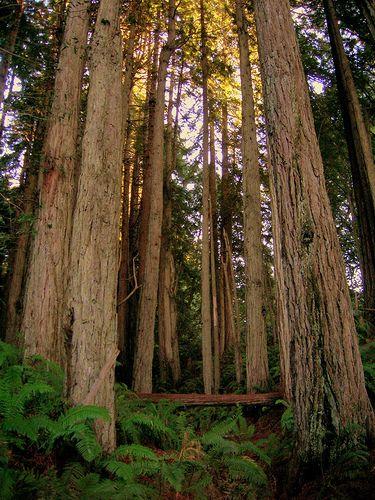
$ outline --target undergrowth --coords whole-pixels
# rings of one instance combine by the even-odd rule
[[[110,455],[104,454],[92,428],[96,419],[109,419],[107,410],[93,406],[69,407],[63,396],[63,375],[59,367],[36,356],[24,362],[20,352],[12,346],[0,342],[0,498],[5,500],[22,498],[81,499],[226,498],[271,498],[275,491],[276,476],[283,474],[293,452],[294,440],[294,422],[292,409],[284,400],[278,400],[276,407],[284,407],[281,417],[277,417],[278,411],[265,409],[261,418],[277,418],[278,433],[263,432],[257,435],[257,430],[245,417],[241,407],[185,409],[167,401],[161,401],[157,404],[141,400],[123,385],[117,385],[117,426],[118,448]],[[322,494],[336,494],[337,476],[344,481],[361,479],[368,469],[369,456],[363,440],[353,449],[348,447],[353,429],[347,428],[333,448],[329,469],[325,473],[320,487]],[[369,392],[373,391],[372,345],[362,352]]]
[[[103,453],[94,433],[93,424],[96,419],[108,419],[107,411],[94,406],[69,407],[63,398],[63,378],[61,370],[57,366],[38,357],[23,362],[20,352],[12,346],[0,342],[0,499],[34,498],[125,499],[160,498],[178,494],[201,499],[224,494],[228,498],[261,498],[267,494],[267,470],[271,461],[264,444],[258,446],[252,439],[256,428],[247,423],[240,410],[184,410],[169,402],[152,403],[141,401],[123,386],[117,387],[118,435],[118,448],[109,456]]]

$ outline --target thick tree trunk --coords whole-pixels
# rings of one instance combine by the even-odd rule
[[[26,218],[26,222],[20,228],[20,233],[18,237],[16,247],[10,263],[9,277],[7,291],[6,342],[17,343],[21,340],[18,336],[20,332],[23,306],[23,295],[27,266],[27,260],[33,228],[33,217],[36,209],[37,201],[37,191],[39,168],[39,160],[41,152],[41,145],[45,136],[45,125],[43,120],[40,120],[34,128],[33,133],[31,150],[25,160],[28,164],[23,166],[23,172],[21,177],[22,195],[22,215]]]
[[[366,318],[370,323],[371,330],[375,333],[375,169],[370,140],[363,117],[349,62],[344,50],[334,6],[332,0],[324,0],[324,6],[327,18],[328,28],[335,68],[337,82],[347,140],[353,183],[354,194],[356,203],[361,255]]]
[[[154,347],[154,331],[157,302],[159,273],[163,206],[163,160],[164,138],[164,111],[167,70],[170,58],[174,50],[176,31],[175,20],[176,14],[174,0],[169,0],[168,17],[168,38],[161,51],[159,63],[156,99],[154,128],[150,153],[151,178],[152,194],[150,202],[150,214],[147,237],[144,271],[138,314],[138,323],[133,375],[133,388],[139,392],[152,392],[152,371]]]
[[[246,282],[246,373],[247,389],[250,393],[257,387],[263,387],[267,385],[269,376],[268,367],[267,340],[265,326],[265,300],[262,246],[262,222],[261,215],[259,157],[257,142],[253,92],[251,71],[249,55],[249,41],[243,0],[236,0],[236,20],[237,24],[240,54],[240,68],[242,99],[242,146],[243,168],[244,236],[244,247]]]
[[[202,206],[202,268],[201,275],[202,297],[202,351],[204,392],[211,395],[214,387],[214,378],[212,352],[212,315],[210,275],[210,185],[209,158],[209,132],[208,109],[208,81],[207,42],[207,36],[205,22],[205,9],[204,0],[200,0],[201,42],[201,61],[203,77],[202,89],[203,113],[203,194]]]
[[[24,8],[24,4],[23,0],[16,0],[16,11],[15,18],[5,49],[1,51],[0,74],[0,109],[3,105],[7,79],[9,70],[16,44],[17,37],[20,23],[22,16]],[[2,114],[4,114],[4,109],[2,109]]]
[[[114,368],[117,349],[117,321],[116,306],[117,278],[119,259],[119,232],[121,201],[121,176],[123,132],[121,73],[121,36],[119,24],[120,0],[101,0],[93,37],[90,66],[90,83],[88,96],[86,124],[82,144],[82,157],[75,212],[71,247],[70,284],[71,349],[68,376],[69,395],[75,404],[87,402],[96,381],[102,382],[89,402],[108,408],[111,415],[111,422],[98,424],[97,431],[98,437],[107,452],[115,448],[114,393]],[[102,380],[100,375],[105,366],[109,367]]]
[[[364,378],[342,257],[325,185],[322,161],[314,126],[308,91],[290,11],[289,1],[285,0],[254,0],[264,94],[265,112],[271,157],[271,174],[274,182],[275,202],[279,229],[275,236],[282,283],[278,283],[278,293],[285,295],[280,303],[285,309],[282,314],[288,328],[280,330],[283,351],[287,358],[283,367],[291,373],[285,377],[294,411],[298,458],[301,463],[319,464],[332,442],[332,433],[338,435],[343,428],[350,423],[362,424],[373,436],[374,432],[374,415],[365,389]]]
[[[72,215],[75,196],[75,181],[77,161],[77,146],[81,90],[81,83],[85,59],[89,21],[90,0],[73,0],[70,6],[64,36],[63,46],[56,75],[52,108],[47,130],[41,167],[40,207],[35,227],[36,235],[32,246],[21,331],[24,336],[25,354],[39,354],[64,366],[65,354],[63,320],[65,312],[65,303],[64,298],[69,270],[69,261],[68,256],[72,223]]]

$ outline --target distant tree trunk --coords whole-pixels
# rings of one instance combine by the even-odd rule
[[[12,59],[16,44],[19,28],[20,22],[23,14],[24,8],[24,4],[23,0],[16,0],[16,8],[15,19],[8,38],[7,43],[5,50],[1,51],[0,74],[0,109],[3,105],[5,91],[8,74]],[[1,113],[4,114],[4,108]]]
[[[324,4],[336,75],[349,153],[353,183],[354,193],[357,210],[357,218],[360,240],[360,248],[362,256],[362,269],[366,315],[365,316],[371,325],[370,335],[375,332],[375,168],[370,140],[363,117],[348,58],[345,53],[339,30],[336,14],[332,0],[324,0]]]
[[[120,264],[118,278],[118,295],[117,299],[118,303],[118,346],[121,353],[121,360],[125,364],[126,349],[125,332],[126,328],[127,308],[128,283],[129,263],[129,232],[130,172],[131,165],[129,160],[131,140],[131,132],[129,120],[129,112],[132,88],[134,77],[134,52],[137,24],[139,13],[139,3],[133,0],[130,7],[129,17],[131,17],[131,21],[128,38],[124,53],[125,55],[123,64],[124,68],[123,87],[123,117],[125,141],[123,160],[123,191],[122,202],[121,233]]]
[[[212,330],[213,352],[214,388],[214,392],[218,393],[220,386],[220,336],[219,313],[218,295],[219,275],[218,240],[216,180],[216,163],[215,140],[215,131],[214,120],[212,117],[209,126],[209,147],[210,151],[209,174],[209,213],[210,235],[210,279],[212,307]]]
[[[362,424],[373,436],[375,429],[373,412],[367,395],[343,261],[325,185],[322,161],[314,126],[308,90],[291,16],[289,2],[285,0],[255,0],[254,5],[264,94],[265,112],[271,157],[271,174],[274,185],[275,203],[279,228],[274,237],[280,262],[282,283],[278,283],[278,292],[284,295],[281,303],[285,309],[283,315],[288,327],[281,330],[282,353],[288,358],[283,367],[291,372],[285,381],[291,384],[287,389],[293,407],[297,440],[298,464],[319,464],[333,442],[332,434],[338,435],[343,428],[350,423]]]
[[[355,2],[359,5],[360,9],[365,17],[369,28],[369,30],[375,42],[375,6],[373,0],[358,0]]]
[[[209,132],[208,109],[208,72],[207,49],[207,37],[205,21],[205,9],[204,0],[200,0],[201,43],[201,62],[203,77],[202,89],[203,97],[203,173],[203,186],[202,215],[203,219],[202,226],[202,269],[201,273],[202,299],[202,351],[204,392],[211,395],[214,388],[214,378],[212,354],[212,325],[210,271],[210,182],[209,159]]]
[[[104,366],[111,366],[90,402],[108,408],[111,415],[111,422],[97,424],[97,435],[105,450],[110,452],[115,448],[114,393],[114,368],[117,349],[117,321],[116,306],[117,278],[119,259],[119,231],[121,200],[121,176],[123,132],[121,73],[121,34],[119,24],[121,0],[101,0],[92,43],[90,66],[90,83],[88,95],[86,124],[82,142],[82,157],[74,219],[71,248],[69,303],[71,319],[71,350],[68,378],[69,395],[75,404],[81,404],[86,401]]]
[[[249,40],[243,0],[236,0],[236,20],[237,24],[240,54],[240,67],[242,98],[242,146],[243,168],[244,236],[245,270],[246,274],[246,365],[247,389],[250,393],[257,387],[266,387],[269,380],[267,346],[267,339],[265,327],[265,300],[262,246],[262,222],[261,215],[259,157],[257,142],[253,92],[251,71],[249,55]]]
[[[229,166],[229,143],[228,120],[228,107],[225,101],[222,107],[222,170],[221,193],[221,217],[222,221],[221,234],[221,278],[220,283],[223,288],[222,297],[223,302],[222,309],[222,328],[223,332],[221,349],[223,353],[226,348],[233,348],[237,383],[240,383],[242,374],[242,361],[240,341],[240,334],[236,286],[233,267],[232,254],[232,222],[233,198],[232,181]]]
[[[160,377],[162,382],[167,382],[168,368],[170,368],[174,385],[178,382],[181,375],[177,330],[176,331],[177,317],[176,295],[177,281],[175,269],[174,258],[171,246],[172,210],[171,175],[176,166],[176,146],[177,135],[173,133],[178,125],[179,108],[181,96],[181,87],[183,71],[183,61],[182,61],[175,106],[176,110],[175,126],[173,126],[173,116],[175,77],[173,71],[170,78],[168,110],[167,115],[166,154],[164,178],[163,207],[163,219],[159,283],[158,316],[159,353],[160,369]]]
[[[133,386],[135,391],[142,392],[152,392],[152,372],[154,345],[154,331],[157,303],[160,256],[163,209],[163,160],[164,138],[164,112],[166,79],[169,61],[175,47],[176,27],[175,23],[176,13],[174,0],[169,0],[168,11],[168,38],[162,49],[160,54],[156,98],[154,128],[152,138],[152,144],[150,152],[151,179],[152,193],[150,203],[150,216],[148,228],[144,272],[138,314],[138,323],[133,375]]]
[[[72,215],[75,196],[75,181],[77,162],[77,144],[79,128],[79,115],[81,100],[81,83],[85,59],[89,21],[90,0],[72,0],[67,18],[63,44],[64,50],[61,50],[55,82],[51,114],[48,124],[41,168],[40,207],[35,228],[36,234],[32,245],[21,330],[23,334],[26,354],[39,354],[64,366],[65,354],[63,320],[65,313],[65,303],[64,299],[69,271],[69,261],[68,256],[72,224]]]
[[[160,70],[158,71],[160,39],[160,20],[158,16],[157,25],[154,35],[153,47],[152,64],[149,71],[147,100],[146,101],[146,109],[147,123],[145,122],[143,166],[142,179],[142,192],[140,212],[139,231],[139,282],[143,283],[147,246],[148,230],[150,222],[150,211],[152,194],[152,177],[151,152],[153,144],[157,96],[158,74]],[[160,16],[160,11],[157,15]]]

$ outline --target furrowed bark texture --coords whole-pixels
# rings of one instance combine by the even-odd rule
[[[69,262],[68,255],[72,223],[72,216],[75,194],[75,178],[77,163],[77,147],[82,75],[84,66],[89,20],[90,0],[73,0],[70,6],[56,75],[51,113],[48,125],[41,167],[40,194],[39,201],[40,207],[35,228],[36,234],[32,245],[21,330],[23,335],[26,355],[39,354],[61,365],[65,365],[65,353],[63,323],[65,305],[64,298],[69,270]]]
[[[115,446],[114,397],[114,354],[117,350],[117,316],[116,312],[117,278],[119,259],[119,230],[121,201],[122,133],[121,40],[119,25],[120,0],[101,0],[93,37],[90,64],[90,84],[88,96],[86,124],[83,137],[81,166],[76,203],[71,247],[70,298],[69,302],[71,318],[71,352],[68,376],[69,396],[75,404],[82,404],[105,366],[109,366],[92,402],[109,410],[112,422],[97,424],[97,435],[105,450],[110,452]]]
[[[41,146],[45,133],[45,125],[43,120],[39,120],[33,133],[31,150],[28,157],[24,158],[27,163],[23,168],[22,183],[22,214],[29,219],[20,228],[20,232],[15,250],[11,259],[7,295],[6,341],[18,344],[21,339],[18,336],[20,332],[23,306],[24,288],[26,276],[28,255],[32,236],[33,225],[32,220],[36,209],[37,201],[37,191],[39,164],[39,159],[41,151]]]
[[[174,0],[170,0],[168,11],[168,38],[161,51],[159,63],[156,99],[154,129],[150,154],[151,178],[152,193],[150,203],[150,211],[144,271],[138,314],[138,324],[133,373],[133,387],[136,392],[152,392],[152,371],[154,347],[154,329],[157,304],[161,241],[163,209],[163,160],[164,138],[164,111],[167,70],[170,58],[173,53],[176,33],[175,18],[176,14]]]
[[[324,0],[324,4],[336,75],[349,153],[357,215],[361,257],[361,267],[363,280],[365,303],[365,317],[370,323],[371,331],[375,334],[375,168],[370,140],[363,117],[348,58],[345,53],[340,33],[336,14],[332,0]]]
[[[373,436],[374,430],[374,415],[365,389],[364,378],[342,257],[326,190],[321,156],[314,127],[308,91],[291,16],[289,2],[285,0],[255,0],[254,4],[264,91],[265,112],[271,157],[271,174],[273,178],[278,222],[281,227],[274,244],[279,245],[278,254],[281,258],[283,289],[277,289],[286,296],[283,302],[288,323],[288,335],[281,339],[289,365],[291,386],[287,390],[291,395],[295,418],[298,458],[301,463],[318,463],[324,453],[329,447],[329,434],[338,434],[343,427],[352,422],[365,426]]]
[[[246,282],[246,374],[247,390],[251,393],[257,386],[262,388],[267,385],[269,377],[268,366],[267,341],[265,326],[265,301],[263,260],[262,249],[262,223],[261,214],[259,157],[256,133],[256,128],[249,49],[249,40],[243,0],[236,0],[236,17],[240,54],[240,68],[242,99],[242,147],[243,171],[244,237],[244,247]]]
[[[209,154],[209,133],[208,110],[208,82],[207,49],[206,43],[207,37],[205,23],[205,9],[204,0],[200,0],[201,43],[201,61],[203,77],[202,89],[203,113],[203,184],[202,217],[202,265],[201,276],[202,298],[201,314],[202,316],[202,353],[204,390],[206,394],[212,394],[214,383],[214,379],[212,353],[212,341],[211,332],[212,326],[211,303],[210,268],[210,207],[209,209],[210,191]]]

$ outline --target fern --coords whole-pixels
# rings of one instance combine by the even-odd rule
[[[261,486],[265,486],[267,483],[267,477],[264,472],[262,468],[253,460],[247,457],[225,457],[223,461],[228,469],[229,475],[232,479],[241,479],[247,482],[251,485]]]

